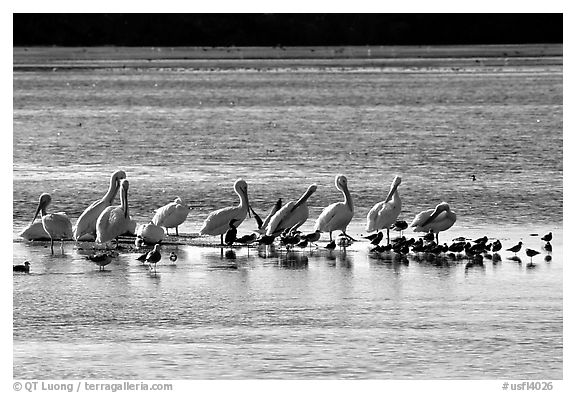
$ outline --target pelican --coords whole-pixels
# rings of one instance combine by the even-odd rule
[[[259,216],[251,209],[254,216],[258,223],[258,229],[254,231],[262,235],[265,235],[270,221],[271,219],[282,206],[282,200],[283,199],[279,198],[268,215],[262,223],[259,222]]]
[[[178,231],[178,226],[182,224],[186,219],[188,215],[190,209],[185,205],[180,197],[177,197],[174,201],[158,209],[155,214],[151,222],[156,225],[161,226],[166,228],[166,235],[168,235],[168,228],[175,228],[176,232],[176,236],[179,236]]]
[[[158,243],[164,239],[165,234],[163,229],[159,226],[151,222],[150,223],[141,225],[137,227],[136,234],[137,238],[141,238],[145,243],[150,244],[154,244]]]
[[[213,212],[206,218],[200,231],[200,235],[220,235],[221,245],[224,245],[223,240],[223,235],[229,228],[229,222],[233,219],[237,220],[235,226],[238,227],[245,219],[247,214],[250,215],[249,211],[248,190],[247,183],[242,179],[238,179],[234,184],[234,190],[240,199],[239,205],[220,209]]]
[[[59,239],[61,242],[61,250],[63,254],[63,240],[72,238],[73,235],[72,230],[72,225],[66,214],[62,212],[46,214],[46,207],[51,203],[52,197],[47,193],[43,193],[40,197],[38,206],[32,222],[32,225],[39,213],[41,214],[43,227],[46,233],[50,236],[51,244],[51,252],[54,253],[53,247],[54,239]]]
[[[385,228],[386,228],[387,234],[387,241],[389,245],[390,239],[389,232],[390,228],[395,222],[401,211],[402,203],[397,189],[401,182],[401,177],[395,176],[387,196],[385,200],[374,205],[367,215],[367,221],[366,232],[378,231]]]
[[[126,232],[127,228],[130,224],[130,220],[128,202],[128,194],[129,184],[128,180],[125,179],[121,181],[120,188],[121,193],[120,197],[121,201],[121,206],[110,206],[104,209],[104,210],[98,218],[96,226],[96,243],[105,243],[114,239],[116,239],[116,246],[118,246],[118,236]]]
[[[266,233],[267,235],[278,234],[289,228],[296,229],[306,222],[309,216],[309,209],[307,203],[308,198],[317,190],[317,184],[311,184],[304,194],[296,201],[291,201],[286,204],[276,212],[269,222]]]
[[[118,191],[121,180],[126,178],[125,171],[119,170],[112,174],[108,191],[102,199],[93,202],[89,207],[85,209],[76,222],[74,229],[74,240],[78,240],[85,235],[89,235],[94,238],[96,234],[96,223],[103,210],[112,205]]]
[[[414,219],[410,225],[415,232],[427,232],[432,231],[436,236],[436,243],[438,243],[438,233],[446,230],[453,226],[456,221],[456,214],[451,211],[447,202],[442,202],[433,209],[430,209],[420,212]]]
[[[315,231],[328,232],[330,233],[330,241],[332,241],[332,231],[341,230],[348,237],[345,232],[346,228],[352,219],[354,212],[353,202],[347,186],[347,178],[343,175],[340,174],[335,177],[335,187],[342,192],[344,196],[344,201],[331,204],[324,209],[316,221],[314,229]]]

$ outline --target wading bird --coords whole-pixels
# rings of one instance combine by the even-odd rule
[[[317,190],[317,186],[313,184],[308,187],[308,188],[304,194],[296,201],[291,201],[286,204],[276,212],[269,222],[266,234],[269,235],[278,234],[282,233],[285,229],[291,228],[295,230],[303,224],[305,223],[309,216],[309,209],[307,203],[307,201],[312,194]]]
[[[66,214],[62,212],[54,213],[46,213],[47,206],[51,203],[52,199],[49,193],[43,193],[40,197],[37,209],[32,222],[33,223],[40,212],[43,227],[45,231],[50,237],[51,244],[50,246],[52,255],[54,253],[53,244],[55,239],[59,239],[61,242],[61,251],[63,254],[63,240],[72,238],[73,234],[72,229],[72,225]]]
[[[145,261],[151,265],[153,262],[154,266],[154,272],[156,272],[156,265],[161,259],[161,254],[159,250],[160,248],[160,244],[155,244],[154,249],[147,254]]]
[[[224,243],[229,246],[233,244],[236,239],[237,233],[237,229],[235,225],[235,223],[239,220],[233,219],[232,218],[229,222],[229,227],[225,234],[224,239]]]
[[[552,232],[549,232],[549,233],[542,237],[541,240],[545,240],[544,241],[548,242],[552,240]]]
[[[200,230],[200,235],[220,235],[221,245],[224,245],[223,238],[224,233],[229,229],[229,222],[233,219],[237,220],[237,228],[245,219],[247,214],[250,215],[249,209],[248,192],[248,187],[246,182],[239,178],[234,184],[234,190],[240,199],[239,205],[232,207],[228,207],[217,210],[209,214]]]
[[[112,256],[106,252],[102,252],[104,253],[95,254],[87,256],[86,258],[92,262],[96,263],[99,267],[99,270],[103,270],[106,265],[110,264],[112,260]]]
[[[331,204],[324,209],[316,221],[314,229],[315,231],[328,232],[330,233],[330,241],[332,241],[332,231],[341,230],[344,235],[353,240],[352,238],[345,233],[347,227],[354,215],[354,208],[352,198],[348,189],[346,176],[340,174],[335,177],[335,185],[338,190],[341,191],[344,197],[344,201]]]
[[[506,251],[510,251],[514,253],[516,256],[516,254],[522,247],[523,242],[522,244],[521,240],[518,244],[506,250]]]
[[[103,210],[112,205],[120,186],[120,181],[126,178],[125,171],[119,170],[112,174],[108,191],[100,200],[95,201],[88,207],[84,211],[77,220],[73,230],[74,234],[73,239],[77,241],[84,237],[87,239],[93,240],[96,235],[96,223]]]
[[[414,219],[410,225],[415,232],[427,232],[432,231],[436,236],[436,243],[438,243],[438,233],[446,230],[453,226],[456,221],[456,214],[451,211],[447,202],[442,202],[433,209],[430,209],[420,212]]]
[[[540,254],[540,252],[535,250],[529,249],[527,248],[525,251],[527,256],[530,257],[530,262],[532,265],[532,260],[533,256]]]
[[[105,244],[111,240],[116,239],[116,247],[118,247],[118,236],[125,233],[130,223],[128,200],[129,183],[127,179],[121,180],[120,191],[121,206],[110,206],[104,209],[104,210],[98,218],[96,228],[97,231],[96,242]]]
[[[385,200],[374,205],[367,215],[366,232],[379,231],[382,229],[386,229],[387,233],[387,242],[389,245],[390,239],[389,232],[390,228],[395,222],[401,211],[402,205],[398,191],[398,187],[401,183],[401,176],[395,176]]]
[[[176,236],[179,236],[178,230],[178,226],[182,224],[186,219],[188,215],[190,209],[185,205],[180,197],[177,197],[174,201],[158,209],[157,210],[152,220],[153,224],[166,228],[166,235],[168,235],[168,228],[175,228]]]

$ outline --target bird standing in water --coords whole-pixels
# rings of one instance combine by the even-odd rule
[[[66,214],[62,212],[54,213],[46,213],[47,206],[51,203],[52,199],[49,193],[44,193],[40,196],[37,209],[32,222],[33,223],[40,212],[43,227],[46,233],[50,236],[51,242],[50,246],[52,255],[54,253],[53,246],[55,238],[61,240],[61,252],[64,253],[63,244],[64,239],[71,239],[73,236],[72,225]]]
[[[446,230],[452,227],[456,221],[456,214],[451,211],[447,202],[442,202],[433,209],[430,209],[423,211],[416,216],[409,227],[413,227],[415,232],[427,232],[432,231],[436,236],[436,243],[439,243],[438,238],[438,233]]]
[[[153,247],[155,248],[147,254],[145,261],[151,265],[153,262],[154,266],[154,272],[156,272],[156,265],[161,259],[160,246],[161,245],[157,244]]]
[[[506,251],[510,251],[514,253],[516,256],[516,254],[522,247],[523,242],[522,244],[521,240],[518,244],[506,250]]]
[[[367,232],[378,231],[385,228],[387,233],[387,243],[390,244],[390,239],[389,232],[390,228],[395,222],[401,211],[402,205],[398,191],[398,187],[401,183],[401,176],[395,176],[385,200],[374,205],[367,215],[367,221],[366,230]]]
[[[341,230],[346,237],[351,238],[346,233],[346,229],[354,214],[354,208],[352,198],[348,189],[347,182],[347,178],[343,175],[337,175],[335,179],[335,185],[337,189],[341,191],[344,197],[344,201],[331,204],[324,209],[316,221],[314,229],[315,231],[326,232],[330,232],[330,241],[332,241],[332,231]]]

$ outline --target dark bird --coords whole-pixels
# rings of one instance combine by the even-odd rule
[[[274,235],[261,235],[261,237],[257,239],[258,244],[263,245],[271,245],[274,241],[276,236]]]
[[[148,252],[142,254],[137,258],[136,259],[136,260],[141,261],[143,264],[146,260],[146,258],[148,254]]]
[[[160,246],[160,244],[155,244],[154,249],[147,254],[145,261],[150,264],[154,263],[154,270],[156,273],[156,265],[161,259],[161,254],[159,250]]]
[[[257,237],[258,236],[254,233],[249,235],[244,235],[239,238],[236,239],[235,242],[238,243],[245,245],[248,245],[256,241]]]
[[[372,252],[381,252],[390,251],[392,248],[392,244],[389,244],[385,246],[379,245],[370,250]]]
[[[23,265],[13,265],[13,271],[16,272],[22,272],[29,273],[30,267],[30,263],[29,261],[25,261]]]
[[[527,256],[530,257],[530,263],[532,263],[532,257],[536,255],[540,254],[540,252],[535,250],[529,249],[527,248],[525,251]]]
[[[364,236],[364,238],[370,241],[374,240],[380,233],[381,232],[376,232],[378,233],[369,234],[371,235]],[[382,236],[383,238],[383,235]]]
[[[378,232],[376,237],[375,238],[371,240],[371,244],[374,245],[378,245],[383,238],[383,232]]]
[[[452,252],[459,253],[463,251],[466,243],[462,241],[458,241],[460,242],[455,242],[451,244],[448,248],[448,250]]]
[[[309,243],[314,243],[318,241],[320,239],[321,233],[318,229],[317,231],[313,232],[314,233],[307,234],[302,237],[307,240],[308,240]]]
[[[487,236],[484,236],[484,237],[476,239],[475,241],[474,239],[474,243],[486,243],[488,240]]]
[[[408,228],[408,224],[407,222],[402,220],[395,221],[392,228],[393,229],[397,231],[402,231]]]
[[[543,247],[546,252],[551,253],[552,251],[552,244],[551,246],[550,242],[546,242],[546,243]]]
[[[236,239],[237,232],[237,228],[234,225],[234,223],[239,220],[233,219],[232,218],[229,222],[229,228],[226,232],[224,238],[224,243],[229,246],[233,244]]]
[[[431,241],[433,241],[435,237],[434,234],[434,233],[431,229],[427,234],[423,236],[423,239],[430,242]]]
[[[522,247],[522,243],[521,240],[518,244],[506,250],[513,252],[515,255]]]
[[[104,266],[110,264],[112,260],[112,256],[105,252],[103,253],[95,254],[87,256],[86,259],[87,259],[95,263],[99,266],[99,270],[104,270]]]
[[[494,241],[491,246],[491,251],[493,252],[497,252],[502,249],[502,245],[500,241],[498,240]]]
[[[330,250],[334,250],[336,247],[336,243],[333,239],[332,241],[328,243],[325,247],[326,249]]]
[[[471,176],[472,181],[476,181],[476,177],[473,173]]]
[[[175,252],[171,252],[170,256],[169,257],[170,261],[174,263],[175,262],[176,262],[178,258],[176,253]]]
[[[547,242],[551,241],[552,239],[552,234],[550,231],[549,233],[542,237],[541,240],[543,240]]]

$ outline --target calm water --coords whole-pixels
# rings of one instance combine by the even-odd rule
[[[103,273],[86,261],[75,244],[67,242],[64,256],[50,256],[44,244],[13,243],[14,263],[32,260],[31,275],[14,275],[14,378],[410,378],[423,379],[438,378],[562,378],[562,67],[547,66],[463,69],[391,69],[331,68],[281,68],[269,70],[107,69],[14,72],[13,203],[15,234],[31,220],[40,192],[51,192],[54,208],[76,219],[88,204],[105,193],[110,173],[122,167],[130,180],[130,213],[139,223],[151,218],[154,210],[179,195],[194,208],[179,232],[195,233],[210,210],[237,202],[230,186],[238,176],[248,181],[251,203],[264,216],[278,198],[297,199],[311,182],[320,186],[310,200],[310,228],[324,206],[342,198],[332,185],[335,173],[346,173],[357,210],[349,233],[360,236],[369,207],[383,199],[395,174],[401,175],[402,218],[409,221],[418,212],[446,200],[458,215],[458,223],[439,238],[447,242],[457,236],[501,238],[506,249],[520,240],[538,250],[542,242],[530,233],[554,232],[552,262],[536,255],[533,267],[507,260],[510,253],[502,252],[503,262],[467,269],[462,262],[441,265],[415,259],[374,258],[363,241],[345,252],[317,250],[262,256],[255,249],[223,253],[217,247],[163,246],[164,259],[154,276],[134,260],[137,254],[123,253]],[[166,257],[174,249],[180,254],[176,265],[170,265]],[[256,224],[248,220],[239,229],[247,234]]]

